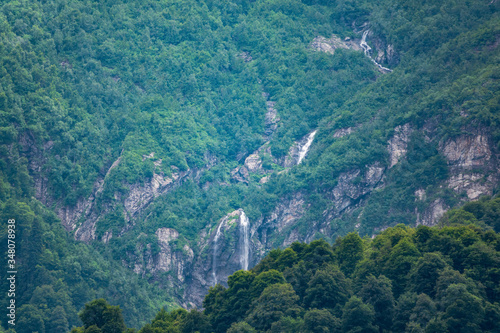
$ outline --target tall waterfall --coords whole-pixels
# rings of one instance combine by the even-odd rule
[[[301,162],[305,157],[313,141],[315,135],[317,131],[316,130],[309,134],[309,135],[305,144],[301,147],[300,147],[297,164],[300,164]]]
[[[217,264],[217,256],[218,244],[218,240],[220,236],[220,230],[222,226],[223,223],[221,222],[218,227],[214,238],[213,240],[214,244],[213,251],[212,270],[212,274],[214,279],[214,285],[216,285],[218,281],[217,280],[216,270]]]
[[[244,270],[248,270],[249,262],[249,246],[250,248],[249,239],[249,220],[243,210],[240,215],[239,221],[240,223],[240,239],[243,239],[243,247],[241,252],[240,259],[241,268]]]
[[[382,70],[385,71],[392,72],[392,70],[388,68],[384,67],[375,61],[371,56],[371,48],[366,42],[366,38],[370,30],[367,30],[363,32],[363,33],[361,41],[359,45],[364,50],[364,54],[368,57],[369,57],[372,62],[378,67]]]
[[[369,32],[369,30],[367,30],[363,33],[362,38],[362,39],[359,45],[364,51],[365,55],[371,58],[370,54],[371,48],[366,42],[366,38]]]

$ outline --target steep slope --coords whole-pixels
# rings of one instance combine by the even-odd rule
[[[434,225],[445,211],[465,201],[496,193],[498,181],[499,29],[498,2],[427,1],[423,3],[384,1],[378,3],[281,0],[265,1],[96,1],[7,1],[0,9],[1,67],[2,206],[11,198],[30,203],[35,199],[57,214],[68,233],[151,283],[156,283],[184,306],[199,305],[207,289],[240,268],[251,267],[272,248],[286,246],[295,241],[332,240],[353,230],[369,236],[397,223]]]
[[[228,277],[228,288],[219,285],[211,288],[204,299],[202,311],[179,309],[168,312],[162,309],[152,321],[141,329],[139,333],[187,332],[306,332],[403,332],[414,331],[437,332],[496,332],[498,328],[500,288],[498,288],[500,255],[500,237],[490,226],[498,216],[499,198],[466,204],[463,208],[448,213],[439,227],[420,226],[414,229],[403,225],[389,228],[372,239],[368,237],[362,239],[354,232],[338,238],[332,246],[321,239],[308,244],[295,242],[284,250],[274,249],[250,270],[240,270]],[[81,315],[84,325],[73,333],[90,332],[91,321]],[[91,307],[94,302],[85,306]]]

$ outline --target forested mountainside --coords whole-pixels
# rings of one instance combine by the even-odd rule
[[[0,4],[0,206],[2,221],[17,219],[17,265],[23,282],[18,300],[18,315],[42,332],[58,332],[79,324],[77,313],[89,300],[102,297],[123,309],[127,326],[139,327],[164,305],[200,306],[209,287],[225,282],[234,271],[255,266],[271,249],[287,247],[295,241],[334,240],[353,231],[368,237],[396,224],[434,225],[446,211],[497,192],[499,173],[499,60],[500,26],[498,1],[402,1],[242,0],[162,1],[20,0]],[[7,236],[7,227],[0,231],[3,244]]]
[[[315,240],[309,244],[294,242],[289,248],[273,250],[251,270],[240,270],[229,277],[227,288],[219,284],[211,288],[203,303],[204,311],[179,309],[168,312],[162,309],[151,322],[143,327],[138,333],[237,332],[306,332],[500,332],[500,310],[500,268],[500,235],[492,230],[491,223],[499,223],[499,198],[473,203],[447,213],[438,227],[422,226],[411,228],[401,224],[384,231],[373,239],[366,237],[362,239],[354,232],[336,240],[332,247],[324,240]],[[126,328],[118,308],[109,306],[103,299],[88,303],[80,314],[83,324],[71,333],[102,332],[124,332]],[[111,310],[116,316],[103,315]]]

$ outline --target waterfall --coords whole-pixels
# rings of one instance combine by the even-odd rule
[[[221,222],[218,227],[215,235],[213,240],[214,244],[213,250],[212,273],[214,280],[214,285],[218,284],[216,272],[217,262],[217,252],[218,248],[217,243],[220,236],[220,230],[222,226],[223,222]]]
[[[388,68],[384,67],[375,61],[371,56],[371,48],[366,42],[366,38],[370,30],[367,30],[363,32],[363,33],[361,41],[359,45],[364,50],[364,54],[368,57],[369,57],[372,62],[383,71],[392,72],[392,70]]]
[[[240,239],[243,239],[243,247],[241,252],[240,259],[241,268],[244,270],[248,270],[249,262],[249,246],[250,248],[249,239],[249,220],[244,211],[241,211],[240,218],[239,217],[240,227]]]
[[[305,157],[313,141],[315,135],[317,131],[316,130],[309,134],[309,135],[305,144],[301,147],[300,147],[297,164],[300,164],[301,162]]]
[[[362,39],[359,45],[364,51],[365,55],[371,58],[370,54],[371,48],[366,42],[366,38],[369,32],[369,30],[367,30],[363,33],[362,38]]]

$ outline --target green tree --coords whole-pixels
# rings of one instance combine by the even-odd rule
[[[438,318],[435,318],[430,321],[425,329],[425,333],[449,333],[446,323],[442,320]]]
[[[401,295],[398,299],[395,309],[394,314],[394,318],[392,328],[393,332],[403,332],[405,329],[408,322],[409,324],[411,315],[416,303],[417,297],[416,293],[406,293]]]
[[[98,299],[86,304],[84,309],[79,314],[79,316],[84,325],[86,332],[90,327],[94,326],[100,329],[104,333],[120,333],[126,330],[121,310],[118,306],[111,306],[103,299]]]
[[[272,269],[267,271],[260,273],[253,281],[251,285],[251,293],[253,298],[259,297],[263,290],[269,286],[273,284],[279,284],[286,283],[282,273],[276,270]]]
[[[339,319],[334,316],[331,312],[326,309],[311,309],[305,313],[304,318],[304,328],[305,332],[316,333],[327,333],[340,332],[340,328],[341,324]]]
[[[188,312],[182,323],[181,329],[182,333],[193,333],[197,332],[202,333],[210,333],[211,329],[209,321],[205,314],[195,309]]]
[[[468,292],[466,286],[461,284],[451,284],[446,290],[441,305],[444,309],[443,319],[446,323],[450,331],[459,333],[464,332],[481,332],[480,326],[484,318],[484,308],[480,299]]]
[[[233,323],[231,326],[227,331],[227,333],[256,333],[257,331],[251,326],[246,322],[242,321],[243,322]]]
[[[301,317],[295,318],[288,316],[284,316],[286,317],[281,317],[279,321],[274,322],[271,326],[271,330],[269,330],[273,333],[294,333],[299,331],[303,329],[304,323],[304,322]]]
[[[346,276],[351,276],[355,269],[356,265],[363,257],[363,243],[358,233],[352,232],[342,238],[338,238],[334,246],[335,253],[338,259],[339,264],[340,268]]]
[[[270,329],[272,324],[285,316],[289,316],[296,317],[302,310],[298,305],[299,297],[298,297],[290,284],[272,284],[263,291],[260,297],[253,302],[246,320],[254,327],[259,330],[265,330]]]
[[[62,306],[59,306],[55,307],[51,314],[51,315],[47,324],[47,328],[49,332],[60,333],[67,333],[69,328],[69,325],[66,314],[63,307]]]
[[[437,313],[437,309],[435,304],[433,300],[429,296],[425,294],[421,294],[417,296],[415,307],[414,307],[410,316],[409,321],[417,324],[424,329],[430,321],[435,317]]]
[[[373,276],[369,276],[363,286],[359,293],[359,295],[364,302],[372,305],[375,312],[375,321],[381,330],[390,330],[393,320],[395,302],[392,291],[391,281],[385,276],[382,275],[377,278]]]
[[[440,253],[425,253],[423,257],[419,258],[409,274],[409,290],[416,292],[417,294],[424,293],[433,297],[436,295],[436,286],[441,270],[448,266],[448,264]]]
[[[351,293],[351,289],[350,282],[339,269],[337,266],[329,265],[322,269],[318,270],[309,282],[307,290],[305,292],[304,302],[307,307],[316,308],[333,308],[338,305],[342,306],[348,300]]]
[[[409,238],[403,238],[396,244],[388,256],[383,270],[385,275],[393,281],[393,289],[395,294],[398,295],[403,291],[407,281],[407,276],[420,254],[416,247]]]
[[[45,324],[41,312],[32,305],[27,304],[22,306],[18,309],[16,314],[19,318],[16,323],[16,332],[23,333],[33,333],[31,332],[46,333]]]
[[[347,333],[348,332],[355,332],[372,333],[378,332],[378,327],[373,325],[374,323],[375,315],[372,305],[364,304],[361,299],[355,296],[352,296],[347,303],[343,309],[342,322],[342,331]]]

